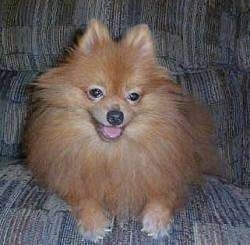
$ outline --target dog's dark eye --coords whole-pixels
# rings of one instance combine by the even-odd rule
[[[94,98],[98,98],[102,96],[103,96],[103,92],[98,88],[93,88],[95,89],[91,89],[89,92],[90,95]]]
[[[133,92],[128,95],[128,100],[133,101],[131,102],[135,102],[139,100],[140,98],[140,94],[137,93],[137,92]]]
[[[130,91],[127,95],[126,97],[127,101],[131,104],[137,104],[140,100],[142,96],[141,95],[138,91]]]
[[[95,88],[90,88],[87,93],[89,98],[92,100],[95,100],[96,101],[101,99],[104,95],[104,93],[102,89],[97,87],[93,87]]]

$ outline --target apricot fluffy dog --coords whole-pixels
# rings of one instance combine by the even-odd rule
[[[208,113],[188,96],[184,95],[180,86],[172,82],[166,70],[159,66],[156,61],[151,34],[147,25],[138,25],[129,30],[120,42],[112,41],[106,26],[93,19],[88,26],[85,34],[78,39],[77,43],[63,63],[47,72],[38,79],[33,92],[33,112],[28,124],[25,136],[25,147],[28,164],[40,181],[60,195],[72,208],[72,212],[78,220],[79,227],[85,238],[96,241],[109,231],[110,217],[116,216],[121,222],[128,216],[136,216],[141,219],[144,231],[156,238],[164,236],[167,232],[168,227],[175,210],[181,206],[191,184],[199,183],[202,179],[202,173],[206,164],[215,161],[215,153],[211,142],[212,122]]]

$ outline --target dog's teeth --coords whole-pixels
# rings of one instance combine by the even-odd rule
[[[148,233],[147,235],[151,237],[154,237],[156,235],[153,233]]]
[[[110,232],[112,230],[110,229],[105,229],[106,232]]]

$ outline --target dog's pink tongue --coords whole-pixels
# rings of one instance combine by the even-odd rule
[[[104,135],[105,136],[109,138],[113,138],[112,139],[116,138],[120,136],[122,132],[122,128],[114,127],[103,126],[102,128],[102,132]]]

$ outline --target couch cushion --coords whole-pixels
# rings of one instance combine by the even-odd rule
[[[193,196],[191,197],[184,210],[177,213],[171,226],[168,237],[160,240],[153,240],[141,232],[141,224],[134,219],[130,220],[121,226],[114,222],[114,226],[112,232],[105,238],[102,244],[193,244],[245,244],[249,241],[250,227],[250,194],[249,190],[245,190],[225,183],[215,178],[207,177],[206,185],[202,189],[196,188],[193,189]],[[90,244],[83,240],[77,230],[76,221],[69,212],[69,206],[54,194],[37,185],[30,172],[22,165],[16,164],[0,169],[0,236],[3,244],[51,244]]]
[[[249,72],[250,72],[250,5],[249,1],[240,1],[240,7],[241,13],[238,18],[238,29],[236,37],[236,53],[238,69],[244,69]]]
[[[216,128],[217,144],[222,160],[222,167],[224,167],[225,173],[234,184],[241,185],[250,186],[250,167],[249,160],[250,156],[249,145],[249,121],[250,109],[249,105],[250,91],[250,77],[243,72],[236,71],[228,69],[215,69],[202,72],[194,73],[186,73],[175,77],[181,83],[185,91],[203,103],[211,112],[213,116]]]
[[[0,70],[0,160],[12,159],[17,158],[21,156],[21,150],[20,145],[21,143],[24,124],[27,108],[27,93],[25,92],[25,88],[27,84],[34,80],[37,74],[37,72],[30,71],[26,72],[10,71],[4,70]]]
[[[148,23],[155,37],[157,53],[160,58],[165,57],[167,67],[171,70],[180,72],[183,68],[194,69],[203,69],[213,63],[233,65],[235,56],[235,38],[237,23],[237,17],[238,10],[236,5],[229,1],[218,1],[196,0],[192,1],[180,0],[157,1],[153,0],[142,0],[138,1],[130,0],[123,1],[113,0],[95,1],[67,0],[56,0],[52,1],[36,0],[3,0],[0,6],[0,14],[1,18],[0,25],[0,68],[4,69],[25,70],[44,70],[56,64],[56,60],[61,58],[64,49],[71,45],[75,31],[79,28],[85,28],[87,22],[92,18],[98,18],[108,25],[114,37],[119,37],[129,27],[139,23]]]

